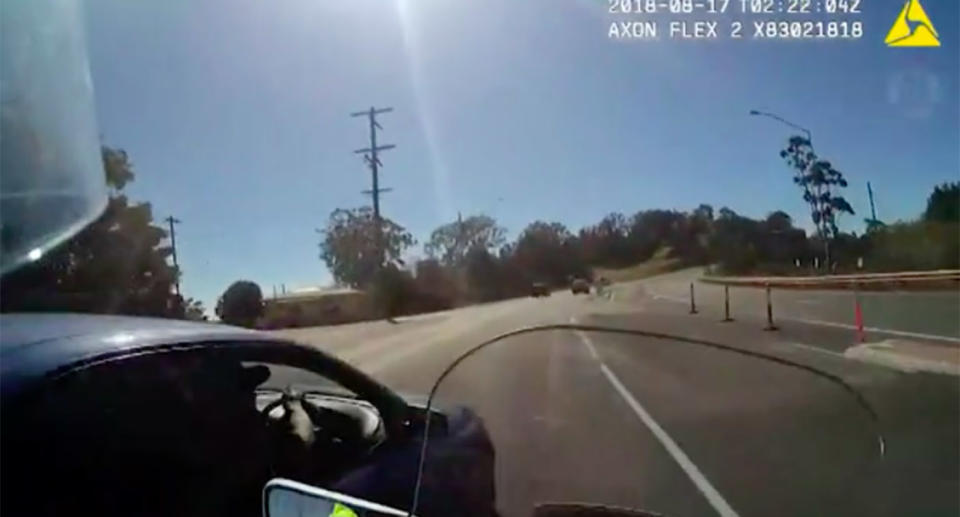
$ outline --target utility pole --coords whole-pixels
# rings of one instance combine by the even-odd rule
[[[181,294],[180,289],[180,271],[178,263],[175,235],[175,224],[181,223],[182,221],[170,215],[164,220],[168,222],[171,242],[173,264],[176,272],[175,281],[175,291],[178,296]]]
[[[877,221],[877,217],[875,207],[874,199],[874,195],[872,189],[871,183],[868,180],[867,187],[869,200],[871,211],[871,221],[875,224]]]
[[[384,261],[384,253],[382,227],[380,209],[380,194],[390,191],[392,189],[380,189],[379,184],[379,168],[383,166],[378,157],[378,152],[393,149],[395,145],[386,145],[378,146],[376,129],[383,129],[376,120],[376,115],[383,113],[388,113],[392,111],[393,107],[379,108],[370,107],[368,111],[364,111],[351,113],[351,117],[358,117],[363,116],[368,117],[369,125],[370,147],[354,151],[355,154],[364,154],[364,160],[370,168],[371,172],[372,188],[362,192],[372,196],[372,201],[376,228],[375,239],[378,256],[378,266],[382,266]]]
[[[465,248],[468,244],[465,239],[464,225],[461,212],[458,210],[456,243],[455,248],[458,254],[462,252],[464,254],[455,258],[461,260],[465,259],[469,250]]]

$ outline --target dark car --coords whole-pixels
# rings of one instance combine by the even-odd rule
[[[574,295],[579,294],[590,294],[590,285],[585,279],[579,278],[575,278],[571,283],[571,291]]]
[[[88,513],[95,515],[261,515],[261,490],[272,477],[285,477],[400,508],[410,504],[426,411],[334,357],[274,335],[221,325],[157,319],[84,315],[22,314],[0,316],[0,358],[3,416],[0,428],[2,447],[0,510],[4,516]],[[467,409],[431,413],[430,465],[441,468],[472,473],[469,484],[438,476],[425,476],[420,515],[491,515],[493,511],[493,448],[481,421]]]
[[[531,287],[531,296],[536,298],[537,297],[546,297],[550,296],[550,290],[548,284],[541,282],[534,282]]]

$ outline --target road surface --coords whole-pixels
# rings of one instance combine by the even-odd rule
[[[441,387],[439,402],[467,404],[478,411],[491,431],[497,452],[498,506],[505,517],[528,515],[534,501],[588,501],[647,509],[671,516],[728,515],[958,515],[960,478],[960,384],[954,376],[903,372],[846,358],[836,352],[854,343],[850,329],[784,320],[780,332],[764,332],[754,319],[743,317],[732,323],[719,323],[718,309],[705,297],[698,315],[688,315],[687,306],[651,289],[675,289],[686,277],[668,276],[637,284],[616,286],[612,300],[559,292],[546,299],[518,299],[403,320],[397,325],[382,322],[282,331],[300,340],[327,349],[404,393],[424,393],[447,364],[472,345],[503,332],[530,325],[571,322],[652,331],[708,340],[801,363],[841,378],[860,391],[879,414],[879,428],[847,392],[828,381],[807,372],[745,356],[676,341],[634,336],[552,330],[515,337],[489,348],[463,363]],[[827,304],[833,294],[802,293],[805,297]],[[885,455],[881,457],[875,435],[879,429],[885,440]],[[936,333],[937,329],[919,328],[918,333]],[[939,342],[941,346],[960,348],[951,342]]]

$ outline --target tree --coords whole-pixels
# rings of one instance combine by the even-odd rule
[[[880,231],[886,227],[886,223],[877,219],[869,218],[865,218],[863,223],[867,226],[865,230],[867,234],[871,234]]]
[[[115,149],[104,147],[101,150],[102,159],[104,163],[106,180],[107,184],[115,194],[122,191],[126,184],[133,181],[135,176],[132,170],[132,165],[126,152],[121,149]]]
[[[425,303],[439,310],[452,307],[459,295],[457,286],[453,274],[436,259],[419,260],[415,265],[415,275],[416,289],[420,296],[425,299]]]
[[[648,259],[662,246],[671,245],[678,223],[685,217],[680,212],[666,210],[647,210],[638,212],[631,218],[628,235],[635,262],[639,262]]]
[[[853,208],[843,197],[834,193],[834,189],[845,188],[848,184],[841,172],[835,169],[829,161],[820,160],[815,153],[809,139],[799,136],[792,136],[789,140],[786,148],[780,151],[780,155],[794,171],[793,182],[801,188],[804,200],[810,207],[812,221],[817,229],[818,236],[823,240],[826,265],[830,263],[829,243],[839,232],[836,222],[837,213],[855,214]]]
[[[739,215],[727,207],[723,207],[718,211],[718,216],[715,220],[709,247],[713,258],[719,265],[722,271],[728,273],[746,273],[756,266],[759,259],[757,248],[752,244],[756,241],[757,229],[757,222]]]
[[[783,233],[793,229],[792,218],[786,213],[780,210],[769,213],[765,221],[765,228],[767,232],[774,233]]]
[[[108,204],[102,215],[67,241],[37,260],[4,277],[2,283],[3,296],[1,301],[3,310],[48,310],[181,317],[183,300],[172,293],[172,287],[178,273],[167,261],[171,251],[165,242],[167,235],[163,229],[152,224],[152,211],[149,203],[131,204],[122,189],[135,178],[132,164],[124,151],[103,147],[102,152],[105,182],[111,188]]]
[[[485,248],[477,245],[469,250],[465,259],[465,271],[470,295],[477,301],[492,301],[503,297],[503,288],[501,278],[501,269],[498,259]]]
[[[591,264],[611,266],[616,267],[628,265],[633,262],[632,251],[627,237],[629,226],[625,217],[620,213],[611,213],[606,216],[596,225],[582,229],[579,234],[579,238],[584,260]]]
[[[499,226],[493,218],[482,214],[472,216],[442,225],[433,231],[429,240],[423,248],[427,256],[439,258],[447,267],[461,264],[469,251],[479,247],[490,252],[504,244],[506,231],[503,227]]]
[[[693,218],[703,222],[704,224],[708,224],[713,222],[714,218],[714,210],[712,206],[708,204],[700,204],[691,214]]]
[[[197,321],[206,321],[207,319],[202,301],[192,298],[188,298],[184,303],[184,317],[187,319]]]
[[[392,264],[387,264],[376,272],[371,283],[372,298],[376,308],[380,311],[379,315],[388,319],[403,314],[417,311],[418,296],[415,281],[409,272],[403,270]]]
[[[786,212],[778,210],[768,214],[767,218],[758,224],[758,233],[753,237],[760,251],[760,257],[764,262],[778,264],[790,264],[798,259],[803,260],[807,254],[807,241],[805,232],[801,229],[793,228],[792,219]]]
[[[960,222],[960,182],[952,182],[936,186],[928,199],[926,209],[923,215],[925,221],[932,221],[950,223],[956,223]]]
[[[686,257],[689,262],[698,263],[705,263],[709,262],[709,250],[710,240],[713,232],[714,218],[714,210],[712,206],[708,204],[700,204],[687,218],[687,225],[690,241],[689,248],[685,251],[690,255]]]
[[[338,283],[356,287],[362,287],[370,284],[381,265],[381,255],[377,247],[377,226],[373,212],[369,207],[351,209],[336,209],[330,214],[326,229],[316,231],[324,237],[320,243],[321,257]],[[383,254],[386,264],[401,263],[400,257],[404,250],[415,244],[414,237],[402,227],[389,219],[381,217],[381,223]]]
[[[523,272],[527,286],[533,281],[545,281],[555,285],[565,285],[571,276],[590,276],[590,273],[581,255],[579,242],[562,223],[537,221],[527,226],[511,249],[510,260]]]
[[[216,312],[219,318],[226,323],[246,327],[253,327],[257,320],[263,313],[263,297],[260,288],[256,283],[244,280],[239,280],[230,285],[218,301]]]

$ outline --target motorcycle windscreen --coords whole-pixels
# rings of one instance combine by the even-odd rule
[[[0,273],[5,273],[25,263],[38,260],[51,248],[69,238],[99,216],[106,206],[108,193],[94,107],[94,97],[84,38],[82,4],[78,1],[35,0],[5,3],[0,22],[0,179]]]
[[[513,335],[478,349],[454,365],[436,387],[432,404],[452,415],[446,437],[431,432],[415,511],[419,516],[446,513],[489,515],[490,499],[502,517],[530,516],[545,503],[571,502],[581,504],[571,515],[592,515],[582,508],[625,508],[665,515],[734,515],[834,513],[830,509],[845,508],[852,480],[867,487],[880,455],[876,423],[848,387],[808,370],[710,346],[650,336],[568,329],[551,329]],[[553,506],[540,509],[543,515],[563,515]],[[480,422],[489,434],[489,443],[480,431]]]

